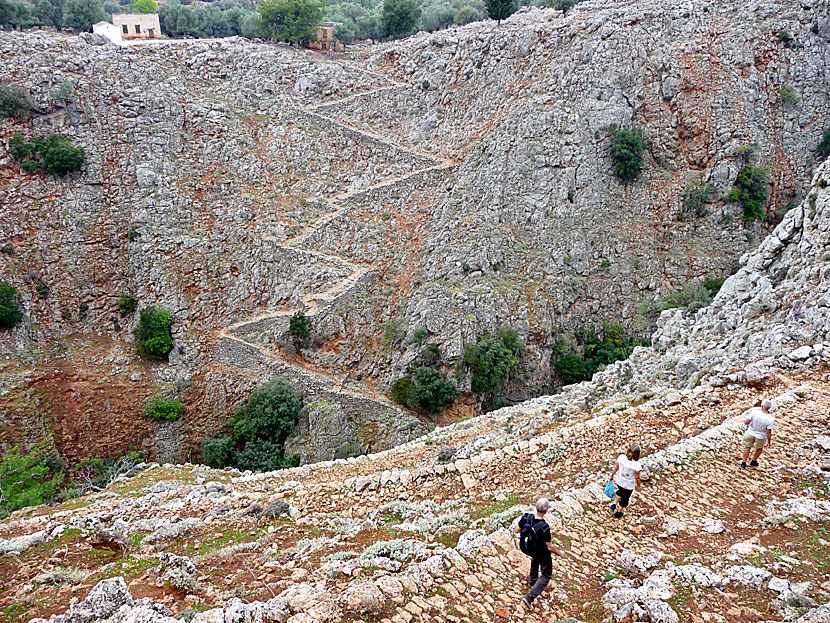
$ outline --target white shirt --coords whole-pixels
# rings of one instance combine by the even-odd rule
[[[747,415],[751,419],[747,433],[748,432],[754,437],[760,439],[765,439],[767,434],[766,431],[773,429],[775,418],[772,413],[764,413],[762,409],[758,407],[751,408]]]
[[[615,479],[617,484],[625,489],[634,490],[636,486],[636,480],[635,473],[641,472],[641,466],[639,461],[631,461],[622,453],[617,460],[619,467]]]

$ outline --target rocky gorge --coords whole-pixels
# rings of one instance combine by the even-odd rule
[[[728,279],[712,305],[693,315],[664,311],[653,343],[585,382],[544,397],[439,428],[389,450],[258,474],[209,469],[198,465],[144,464],[103,491],[53,507],[29,507],[0,522],[1,604],[12,621],[172,623],[184,619],[198,623],[378,621],[384,623],[543,620],[668,623],[745,621],[821,623],[830,617],[830,580],[827,542],[830,511],[830,280],[821,278],[830,265],[830,159],[815,170],[807,196],[756,249],[741,258],[741,269]],[[541,492],[551,497],[550,523],[555,549],[553,581],[529,614],[517,611],[530,561],[518,549],[509,528]],[[603,489],[615,455],[633,441],[644,446],[643,483],[622,521],[608,514]],[[773,440],[756,469],[737,469],[746,408],[770,398],[776,418]]]
[[[15,253],[0,255],[1,274],[24,294],[24,323],[0,336],[4,353],[2,442],[51,445],[71,459],[138,448],[161,460],[197,459],[200,440],[216,431],[251,387],[278,373],[303,387],[315,409],[294,445],[306,460],[333,458],[346,443],[368,451],[388,448],[424,433],[434,424],[395,405],[383,394],[420,356],[416,330],[439,347],[439,365],[449,370],[476,336],[509,325],[526,342],[525,371],[506,392],[517,400],[552,386],[551,360],[582,331],[612,320],[631,327],[637,305],[691,281],[727,275],[805,193],[828,112],[828,8],[822,3],[615,3],[583,2],[571,12],[527,8],[500,25],[484,22],[376,46],[364,53],[333,59],[285,46],[230,40],[118,48],[88,35],[77,37],[40,32],[0,34],[0,80],[27,89],[37,109],[30,122],[3,121],[2,134],[62,132],[88,152],[84,170],[64,178],[23,172],[2,153],[0,237]],[[167,364],[147,364],[133,354],[129,333],[133,322],[116,312],[120,293],[172,310],[175,346]],[[771,169],[770,222],[742,224],[740,205],[726,197],[748,152]],[[649,145],[641,178],[625,184],[616,177],[608,153],[611,124],[641,128]],[[182,399],[188,416],[171,426],[142,422],[136,416],[147,399],[160,393]],[[312,319],[312,341],[298,350],[286,341],[288,318],[299,310]],[[712,187],[712,200],[694,217],[679,220],[688,187],[700,183]],[[689,353],[681,366],[688,379],[707,373],[705,364]],[[684,320],[678,317],[658,334],[658,345],[670,341]],[[38,283],[48,284],[49,297],[36,294]]]

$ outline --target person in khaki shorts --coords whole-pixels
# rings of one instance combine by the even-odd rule
[[[749,410],[744,422],[749,426],[742,440],[743,450],[743,459],[740,465],[741,470],[746,469],[750,451],[754,449],[754,454],[748,467],[758,467],[758,460],[765,447],[771,446],[771,435],[775,420],[775,416],[770,411],[772,404],[770,400],[765,399],[761,403],[760,408],[756,407]]]

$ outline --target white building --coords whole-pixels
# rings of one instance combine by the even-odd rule
[[[122,29],[118,26],[105,21],[101,21],[93,25],[93,33],[102,35],[117,45],[122,43]]]
[[[148,39],[161,38],[161,30],[158,14],[112,14],[113,24],[121,29],[121,35],[123,39]]]

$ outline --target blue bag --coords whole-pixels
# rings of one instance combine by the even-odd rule
[[[613,480],[609,480],[609,481],[604,490],[605,496],[609,498],[609,499],[613,499],[615,495],[615,488]]]

